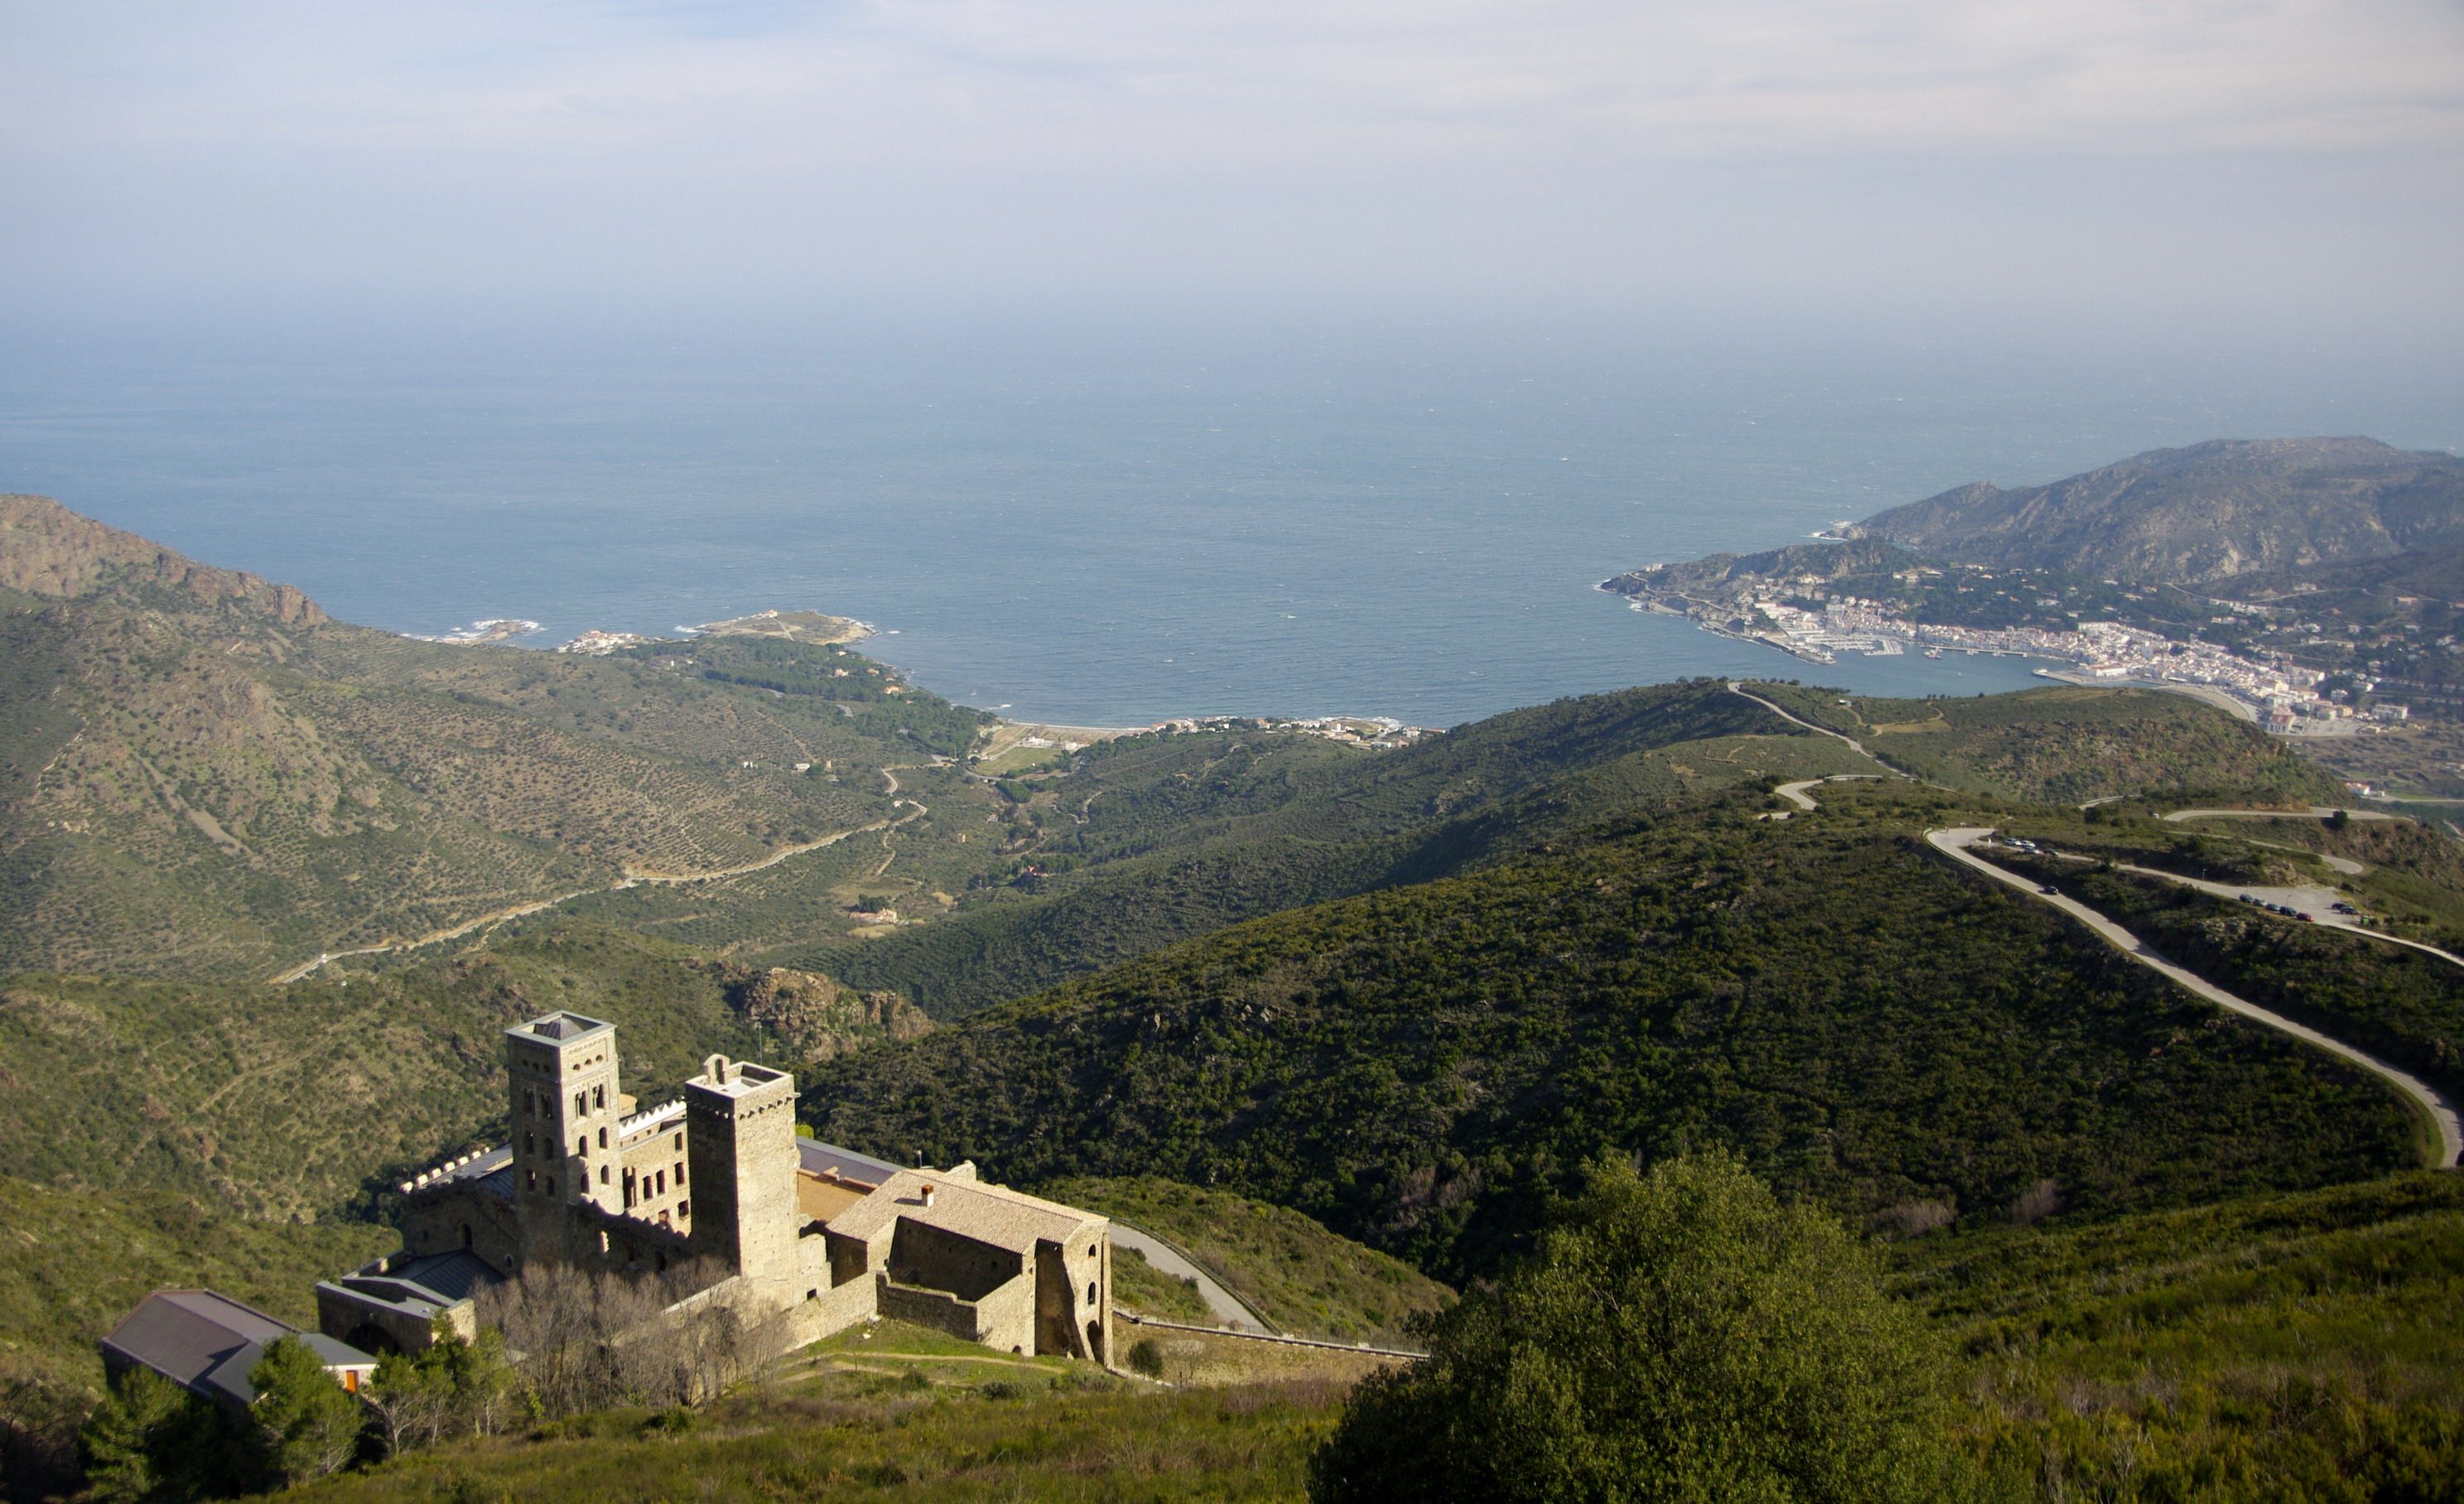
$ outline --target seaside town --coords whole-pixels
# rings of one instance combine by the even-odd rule
[[[1775,591],[1744,602],[1745,612],[1698,608],[1685,613],[1711,631],[1775,647],[1813,663],[1832,664],[1840,651],[1889,656],[1918,648],[1933,658],[1951,652],[2047,659],[2072,667],[2037,669],[2046,677],[2076,683],[2131,683],[2200,690],[2276,733],[2289,735],[2341,734],[2408,719],[2408,706],[2379,702],[2365,714],[2326,694],[2324,674],[2272,653],[2246,657],[2199,641],[2185,641],[2111,621],[2080,622],[2075,631],[2029,626],[1991,630],[1914,622],[1887,604],[1798,581],[1797,598],[1818,600],[1819,609],[1793,603]],[[1667,609],[1639,598],[1633,609]]]

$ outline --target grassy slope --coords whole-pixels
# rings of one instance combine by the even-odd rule
[[[1894,1250],[1894,1284],[1955,1337],[1972,1363],[1971,1444],[2054,1496],[2255,1499],[2366,1497],[2375,1483],[2394,1497],[2426,1497],[2396,1485],[2409,1471],[2451,1487],[2464,1462],[2464,1325],[2455,1318],[2464,1291],[2464,1180],[2420,1171],[2386,1181],[2073,1226],[1992,1229],[1976,1236],[1914,1240]]]
[[[1918,776],[1958,788],[2049,804],[2072,804],[2116,796],[2216,796],[2221,803],[2264,806],[2335,801],[2342,791],[2335,780],[2249,723],[2188,697],[2150,690],[2061,687],[1970,698],[1883,699],[1792,685],[1761,684],[1752,687],[1804,719],[1858,738],[1880,757]]]
[[[1036,1360],[987,1362],[929,1334],[885,1322],[867,1342],[847,1338],[823,1345],[810,1363],[768,1390],[750,1390],[717,1404],[679,1436],[642,1412],[606,1412],[531,1436],[458,1445],[282,1496],[343,1504],[446,1497],[492,1501],[632,1498],[876,1498],[886,1500],[1289,1500],[1302,1494],[1306,1455],[1331,1421],[1339,1388],[1323,1381],[1221,1388],[1163,1389]]]
[[[2413,1128],[2402,1104],[2369,1080],[2191,1001],[2041,912],[1961,875],[1911,833],[1950,814],[1878,788],[1784,825],[1754,823],[1746,807],[1695,815],[1483,873],[1254,921],[809,1078],[805,1108],[825,1136],[857,1145],[916,1145],[937,1160],[975,1158],[998,1178],[1027,1183],[1075,1174],[1158,1174],[1272,1200],[1451,1278],[1486,1264],[1585,1157],[1727,1141],[1789,1194],[1814,1194],[1856,1219],[1921,1199],[1990,1219],[2040,1178],[2055,1178],[2074,1204],[2105,1212],[2359,1178],[2408,1163]],[[1103,1121],[1100,1137],[1054,1136],[1050,1123]]]
[[[936,924],[865,945],[803,953],[814,964],[860,984],[897,986],[944,1018],[1054,984],[1262,914],[1457,872],[1601,819],[1742,783],[1869,768],[1838,743],[1801,733],[1717,685],[1696,682],[1572,699],[1493,718],[1390,755],[1351,753],[1313,738],[1256,733],[1127,739],[1096,748],[1080,770],[1042,794],[1044,836],[1028,854],[1050,874],[1030,893],[1002,896]]]
[[[0,1364],[71,1389],[92,1388],[101,1378],[93,1344],[151,1290],[167,1287],[216,1289],[295,1323],[315,1325],[314,1282],[399,1247],[392,1231],[361,1222],[331,1220],[304,1226],[237,1217],[209,1200],[153,1190],[125,1190],[110,1196],[48,1188],[8,1176],[0,1181]]]
[[[1398,1260],[1340,1236],[1298,1212],[1222,1191],[1146,1177],[1117,1180],[1071,1179],[1038,1187],[1038,1193],[1100,1211],[1168,1239],[1287,1333],[1349,1340],[1402,1338],[1410,1316],[1450,1303],[1453,1293]]]

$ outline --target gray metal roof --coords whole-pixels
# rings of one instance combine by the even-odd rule
[[[841,1179],[874,1186],[878,1186],[899,1172],[899,1166],[837,1146],[800,1137],[797,1140],[801,1169],[816,1175],[834,1174]]]
[[[196,1393],[225,1396],[246,1405],[255,1397],[247,1376],[271,1343],[286,1337],[300,1338],[329,1366],[368,1366],[376,1359],[319,1334],[305,1334],[270,1316],[211,1291],[156,1291],[140,1303],[101,1343],[105,1350],[150,1368]]]

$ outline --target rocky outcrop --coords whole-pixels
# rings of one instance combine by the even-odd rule
[[[897,993],[884,990],[858,992],[823,974],[782,967],[759,969],[728,962],[695,961],[687,964],[715,969],[728,1000],[750,1023],[782,1041],[802,1060],[826,1060],[869,1044],[915,1037],[933,1030],[933,1021]]]
[[[73,598],[93,595],[117,587],[169,586],[209,608],[230,603],[259,611],[286,626],[303,628],[323,625],[329,618],[312,599],[294,586],[271,583],[253,574],[206,566],[144,539],[84,518],[47,497],[0,494],[0,586],[40,596]]]

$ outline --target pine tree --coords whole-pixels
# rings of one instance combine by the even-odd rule
[[[360,1404],[342,1389],[313,1351],[297,1338],[286,1338],[269,1345],[249,1378],[258,1396],[252,1410],[265,1441],[268,1464],[285,1484],[295,1485],[330,1473],[349,1462],[357,1449],[363,1419]]]

